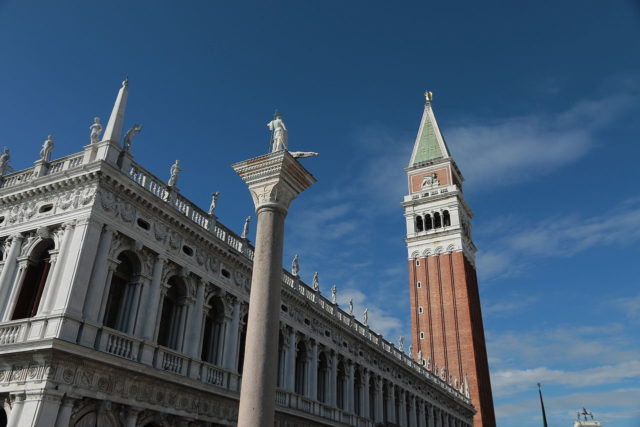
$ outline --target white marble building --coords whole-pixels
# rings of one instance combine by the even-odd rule
[[[0,426],[191,426],[236,425],[253,250],[251,243],[215,220],[215,205],[207,212],[183,197],[177,188],[180,164],[173,165],[169,186],[133,161],[131,146],[136,127],[121,140],[128,89],[126,81],[120,90],[105,132],[96,120],[82,152],[50,161],[53,138],[44,143],[40,158],[32,168],[10,173],[8,153],[0,155],[0,393],[4,406],[0,414]],[[287,271],[283,272],[276,424],[283,426],[348,425],[357,426],[385,425],[455,427],[472,425],[474,411],[464,384],[449,383],[413,360],[366,325]]]

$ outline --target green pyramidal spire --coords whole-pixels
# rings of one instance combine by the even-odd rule
[[[449,152],[436,120],[431,106],[432,92],[425,92],[426,102],[421,122],[409,165],[409,167],[415,166],[427,162],[439,159],[450,158]]]

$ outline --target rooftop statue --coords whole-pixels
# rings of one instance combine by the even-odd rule
[[[300,276],[299,275],[299,264],[298,260],[299,258],[297,254],[296,254],[293,259],[291,266],[291,274],[296,277]]]
[[[180,161],[176,160],[174,164],[171,166],[170,171],[170,177],[168,182],[168,186],[171,187],[175,187],[178,181],[179,176],[179,172],[181,171],[180,165]]]
[[[368,326],[368,308],[365,308],[364,312],[363,313],[363,324],[366,326]]]
[[[400,351],[404,351],[404,343],[405,339],[404,336],[400,336],[398,341],[399,349]]]
[[[141,132],[143,125],[139,124],[134,124],[132,128],[127,131],[124,138],[123,148],[125,152],[130,152],[131,150],[133,137],[136,135]]]
[[[10,155],[9,150],[8,148],[4,148],[3,152],[0,156],[0,176],[2,176],[6,174],[14,171],[14,169],[8,164],[10,159]]]
[[[349,314],[352,315],[353,315],[354,307],[353,303],[353,299],[350,299],[349,302]]]
[[[282,119],[282,114],[276,111],[274,115],[274,119],[267,124],[267,126],[272,133],[271,144],[271,152],[275,152],[288,149],[288,132],[284,123]]]
[[[248,239],[251,216],[248,216],[245,220],[241,237],[243,239]]]
[[[44,142],[41,150],[40,151],[40,160],[43,162],[48,162],[50,161],[51,153],[54,147],[54,144],[52,135],[49,135],[45,141]]]
[[[99,142],[100,137],[102,130],[102,125],[100,124],[100,120],[99,116],[94,118],[94,122],[90,127],[90,141],[93,145]]]
[[[217,206],[217,200],[220,194],[219,192],[215,192],[211,194],[211,200],[208,212],[209,215],[214,215],[215,210]]]
[[[336,285],[333,285],[331,288],[331,299],[333,304],[337,304],[337,289]]]
[[[313,290],[316,291],[320,292],[319,281],[319,276],[318,272],[315,272],[313,276],[312,282]]]

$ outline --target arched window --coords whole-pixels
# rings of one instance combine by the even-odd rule
[[[362,376],[359,368],[356,367],[354,374],[354,386],[353,395],[354,413],[360,416],[362,415],[361,410],[361,405],[360,403],[363,383],[362,382]]]
[[[430,214],[426,214],[425,217],[425,230],[429,230],[433,229],[433,224],[432,219]]]
[[[383,400],[382,407],[383,405],[383,419],[384,423],[388,423],[389,421],[388,413],[389,411],[389,398],[390,400],[388,385],[385,380],[384,382],[383,380],[382,388]]]
[[[13,313],[12,320],[21,319],[31,317],[36,315],[48,276],[51,264],[49,252],[55,247],[53,240],[49,239],[45,239],[38,243],[31,253],[28,260],[28,265],[24,274],[24,278],[20,286],[20,290]]]
[[[444,210],[446,211],[443,211],[443,224],[445,227],[451,225],[451,220],[450,215],[448,210]]]
[[[284,387],[284,382],[285,375],[284,370],[285,356],[284,335],[283,337],[282,329],[280,329],[278,339],[278,360],[277,387]]]
[[[317,375],[317,397],[318,401],[323,402],[327,401],[328,392],[327,388],[328,382],[328,361],[325,353],[321,352],[318,356]]]
[[[246,340],[246,333],[248,318],[248,313],[243,317],[240,329],[239,354],[238,355],[238,366],[237,370],[239,374],[242,374],[245,354]]]
[[[376,383],[375,376],[371,375],[369,383],[368,397],[369,401],[369,417],[371,420],[375,420],[376,398]]]
[[[304,395],[305,393],[306,374],[307,362],[308,357],[307,354],[307,350],[305,344],[300,340],[297,345],[296,351],[295,370],[295,391],[297,394]]]
[[[439,212],[435,212],[433,215],[434,221],[434,228],[439,228],[442,226],[441,217]]]
[[[416,232],[421,232],[424,230],[422,217],[421,216],[417,216],[415,219],[415,224]]]
[[[336,395],[336,399],[337,407],[341,409],[345,409],[345,398],[346,376],[346,371],[345,364],[342,360],[338,364],[337,368]]]
[[[187,311],[186,300],[187,293],[185,284],[179,277],[173,276],[168,281],[169,287],[163,299],[162,311],[158,336],[157,344],[179,351],[182,349],[182,337],[183,339]]]
[[[203,344],[202,346],[201,359],[206,362],[220,365],[222,362],[222,354],[224,329],[224,305],[220,297],[216,296],[211,299],[210,303],[211,307],[207,311],[204,324]]]
[[[135,256],[130,253],[124,252],[119,255],[117,259],[119,263],[112,276],[104,315],[103,324],[108,327],[124,332],[132,333],[137,311],[136,296],[137,279],[139,272],[139,264]]]

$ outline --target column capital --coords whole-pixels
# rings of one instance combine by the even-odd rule
[[[299,194],[315,182],[315,178],[286,150],[281,150],[241,162],[236,163],[231,166],[248,186],[257,212],[266,208],[278,209],[286,212],[292,200]]]

